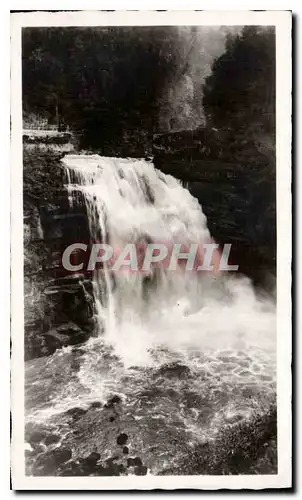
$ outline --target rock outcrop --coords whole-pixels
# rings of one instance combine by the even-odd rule
[[[226,131],[209,132],[205,129],[199,129],[155,136],[153,146],[154,164],[156,168],[181,180],[193,196],[197,198],[207,218],[207,223],[212,236],[221,245],[232,244],[231,263],[239,266],[239,271],[252,279],[255,285],[274,290],[276,267],[276,172],[274,151],[251,138],[248,142],[244,134],[234,137]]]
[[[83,342],[93,334],[95,326],[94,317],[94,307],[90,279],[82,275],[66,276],[62,265],[62,255],[66,246],[77,241],[89,241],[89,235],[84,202],[70,208],[67,190],[64,186],[65,179],[60,160],[65,153],[49,150],[43,151],[38,147],[29,150],[24,147],[24,290],[25,312],[25,358],[29,359],[51,354],[58,348]]]

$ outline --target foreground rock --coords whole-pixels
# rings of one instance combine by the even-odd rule
[[[144,409],[144,418],[139,417],[137,409],[127,406],[118,396],[114,396],[104,404],[98,401],[92,402],[88,408],[73,408],[55,418],[50,426],[41,427],[27,424],[26,439],[30,450],[26,451],[27,475],[72,476],[100,476],[145,475],[149,473],[157,475],[183,475],[262,474],[277,474],[277,430],[276,409],[272,405],[263,415],[257,414],[250,418],[228,423],[219,429],[215,437],[205,440],[200,438],[206,424],[203,420],[200,424],[200,436],[197,440],[197,427],[194,434],[190,435],[177,418],[170,426],[163,418],[150,418]],[[198,410],[203,411],[202,402]]]

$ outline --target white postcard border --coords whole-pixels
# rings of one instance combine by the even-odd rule
[[[13,423],[11,456],[12,484],[14,490],[104,490],[151,489],[158,488],[166,490],[184,489],[253,489],[290,487],[291,483],[291,265],[291,61],[291,13],[284,11],[255,12],[251,11],[170,11],[166,12],[146,11],[117,11],[113,12],[82,11],[78,12],[31,12],[11,15],[11,208],[11,318],[12,352],[11,370],[12,374],[11,402]],[[276,25],[277,90],[276,111],[277,133],[277,369],[278,441],[278,475],[204,476],[172,476],[82,477],[25,477],[24,450],[24,349],[23,260],[22,131],[21,63],[21,28],[27,26],[74,26],[121,25]]]

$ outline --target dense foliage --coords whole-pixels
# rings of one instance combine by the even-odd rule
[[[148,135],[152,135],[156,127],[159,115],[158,108],[165,81],[173,71],[177,62],[173,40],[178,39],[173,27],[146,27],[142,28],[124,27],[74,28],[26,28],[23,32],[23,99],[25,112],[47,113],[50,120],[60,119],[61,123],[67,122],[82,138],[84,147],[103,147],[106,153],[119,148],[129,135],[138,147],[147,140]]]
[[[216,59],[212,67],[212,73],[205,81],[203,104],[208,124],[218,128],[223,128],[236,132],[240,130],[247,130],[251,133],[254,132],[270,134],[274,134],[275,126],[275,35],[273,29],[264,29],[260,27],[249,26],[244,28],[239,35],[227,37],[225,54]]]

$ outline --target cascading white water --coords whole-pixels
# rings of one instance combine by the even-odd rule
[[[195,242],[202,243],[208,241],[210,236],[206,224],[206,220],[198,203],[174,178],[157,172],[151,163],[141,160],[129,160],[110,158],[102,158],[97,155],[89,156],[68,155],[63,161],[66,168],[68,181],[74,180],[74,185],[68,185],[69,195],[72,190],[82,192],[85,199],[91,236],[94,241],[110,243],[114,248],[121,247],[127,243],[136,243],[150,241],[154,242],[164,240],[184,243]],[[163,269],[157,268],[156,283],[152,293],[147,294],[143,274],[124,274],[118,271],[109,273],[105,266],[104,271],[95,273],[94,281],[95,297],[99,314],[105,323],[106,332],[114,330],[121,323],[130,317],[145,321],[150,311],[159,313],[167,303],[174,305],[177,301],[186,299],[192,307],[200,296],[197,286],[201,283],[192,275],[186,277],[175,272],[168,273]],[[104,281],[106,298],[105,308],[101,306],[105,301],[100,298],[104,293]],[[116,285],[113,293],[112,286],[112,274]]]
[[[275,332],[275,318],[273,305],[258,300],[247,280],[239,279],[216,279],[202,273],[182,273],[158,269],[155,283],[149,287],[145,285],[144,276],[139,273],[115,273],[113,287],[112,274],[106,269],[95,272],[94,286],[98,315],[105,327],[105,338],[112,343],[126,364],[148,364],[150,348],[164,346],[184,352],[194,349],[208,350],[227,349],[237,345],[250,345],[249,349],[261,346],[261,350],[274,352]],[[186,243],[203,243],[211,239],[205,217],[199,204],[177,180],[156,170],[152,163],[143,160],[100,157],[96,155],[67,155],[62,161],[72,185],[68,186],[69,192],[81,192],[85,199],[91,235],[94,241],[105,242],[117,247],[141,241],[166,241]]]

